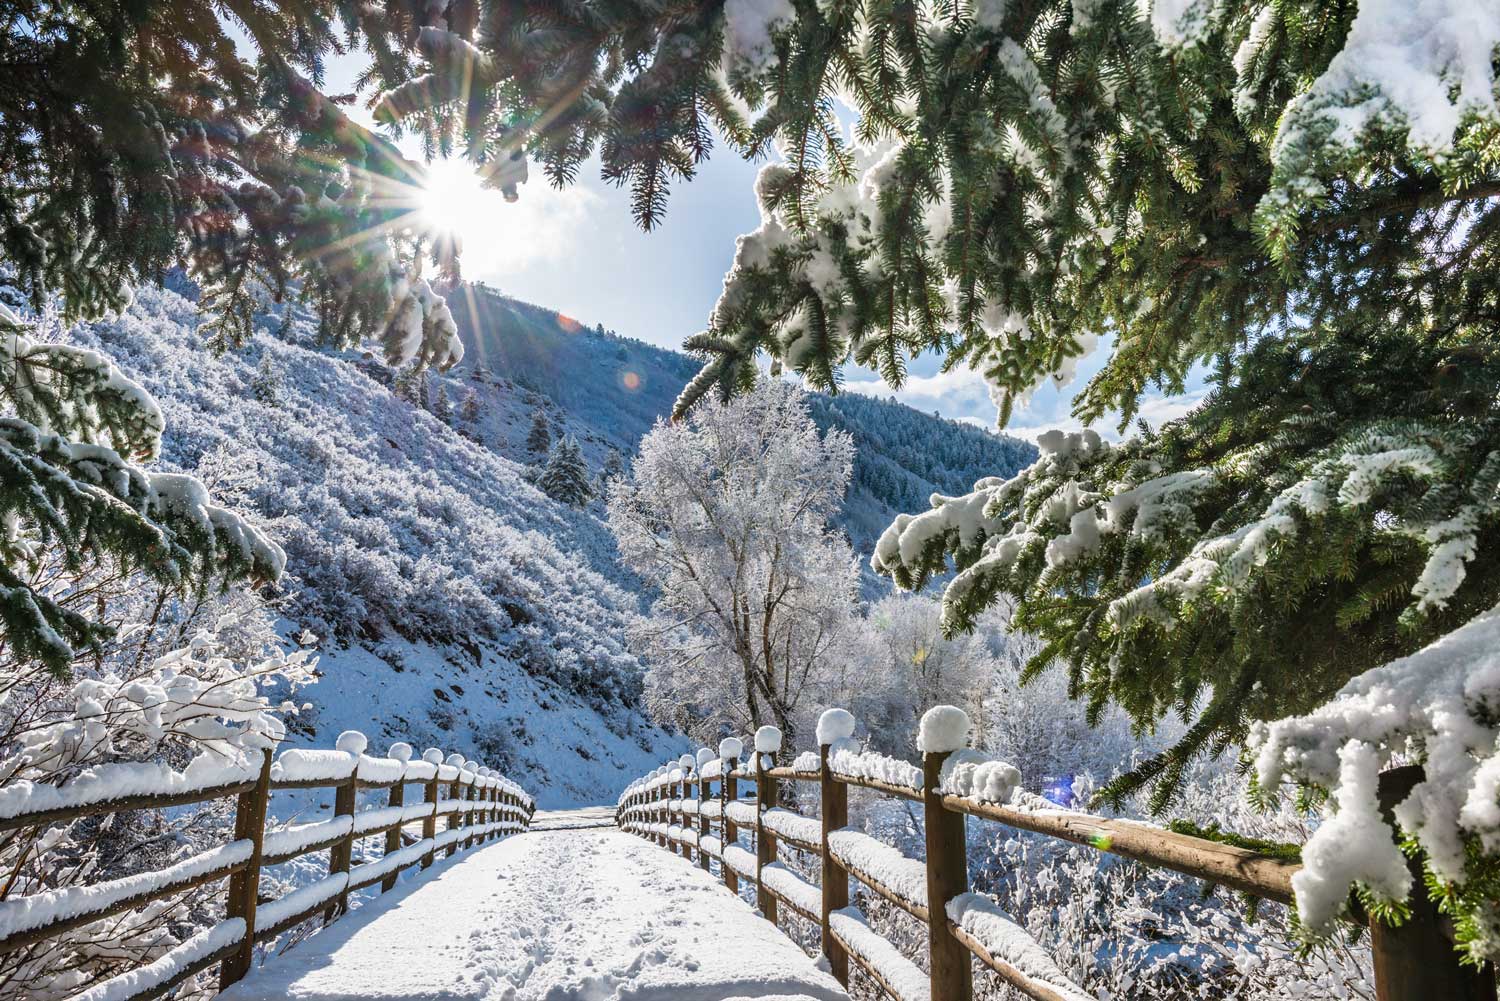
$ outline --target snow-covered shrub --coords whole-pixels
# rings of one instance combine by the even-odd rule
[[[183,785],[212,786],[259,773],[263,752],[284,737],[283,714],[296,710],[284,697],[309,680],[316,662],[309,651],[284,652],[258,620],[229,613],[190,637],[185,646],[150,657],[137,656],[146,624],[121,629],[122,642],[94,669],[81,664],[72,683],[12,664],[0,669],[7,696],[0,707],[0,812],[13,815],[36,807]],[[0,867],[13,876],[6,895],[12,898],[160,869],[224,842],[233,822],[232,803],[220,801],[172,811],[137,810],[24,829],[0,841]],[[0,956],[0,988],[40,1001],[69,996],[93,982],[152,960],[222,916],[222,891],[213,885],[93,923]],[[252,660],[224,656],[230,651],[260,650]]]

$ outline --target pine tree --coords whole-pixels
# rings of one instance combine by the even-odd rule
[[[451,424],[453,417],[452,408],[448,398],[445,383],[439,382],[436,394],[432,397],[431,408],[432,414],[445,424]]]
[[[618,449],[611,447],[608,452],[600,476],[600,493],[607,493],[610,484],[625,477],[626,470],[623,458]]]
[[[420,405],[425,380],[422,373],[419,369],[412,367],[400,371],[396,374],[392,388],[396,396],[414,405]]]
[[[540,457],[548,454],[552,444],[552,437],[548,420],[544,411],[539,406],[534,412],[532,424],[526,440],[526,449],[534,456]]]
[[[280,402],[281,386],[281,375],[268,353],[263,352],[251,382],[252,395],[259,401],[269,405],[275,405]]]
[[[481,415],[481,409],[478,397],[473,388],[468,388],[464,394],[460,406],[460,419],[469,426],[477,423]]]
[[[585,506],[594,496],[588,468],[577,442],[570,434],[561,438],[553,448],[538,483],[540,489],[555,500],[577,507]]]

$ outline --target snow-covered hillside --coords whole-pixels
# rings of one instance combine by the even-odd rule
[[[196,305],[172,292],[147,287],[123,318],[74,328],[68,339],[105,351],[156,395],[167,422],[162,465],[199,472],[218,500],[251,512],[288,553],[283,613],[289,635],[308,629],[319,637],[321,681],[297,694],[314,708],[292,724],[298,740],[327,747],[340,729],[360,728],[377,747],[395,739],[477,754],[526,780],[544,806],[599,801],[650,762],[677,750],[679,741],[647,723],[639,711],[640,665],[622,643],[639,601],[614,568],[611,537],[596,518],[550,501],[525,480],[520,467],[393,395],[378,379],[386,371],[358,356],[334,354],[263,333],[242,352],[216,356],[200,340]],[[289,339],[314,335],[298,322]]]
[[[244,350],[216,356],[203,344],[195,303],[172,291],[146,286],[125,316],[55,334],[108,353],[159,400],[167,423],[162,464],[199,474],[218,502],[251,512],[288,553],[280,609],[287,637],[311,631],[321,656],[321,681],[297,696],[312,707],[291,725],[298,740],[325,746],[344,728],[360,729],[378,746],[397,739],[475,754],[527,779],[543,807],[604,800],[651,763],[679,750],[680,740],[650,724],[641,713],[642,665],[623,645],[628,625],[642,608],[638,582],[620,567],[598,503],[582,510],[554,502],[530,483],[526,437],[538,409],[547,414],[555,435],[574,434],[596,475],[613,450],[626,455],[672,401],[697,364],[682,355],[578,325],[549,311],[476,290],[460,290],[453,299],[470,352],[466,363],[445,376],[428,376],[428,410],[397,395],[394,373],[368,355],[322,349],[310,318],[272,335],[273,319]],[[861,452],[842,523],[862,549],[900,505],[920,505],[928,492],[953,492],[983,473],[1006,473],[1029,457],[1029,446],[881,401],[851,396],[813,401],[819,423],[854,428]],[[451,408],[446,421],[434,415],[439,389]]]

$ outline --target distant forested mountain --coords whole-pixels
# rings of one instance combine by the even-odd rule
[[[599,325],[589,327],[549,309],[507,297],[478,283],[449,293],[467,355],[453,375],[512,384],[523,391],[521,398],[554,413],[563,427],[581,439],[597,466],[611,447],[628,454],[656,420],[667,415],[682,386],[698,371],[699,363],[688,355],[615,334]],[[1036,458],[1031,443],[915,410],[896,401],[848,393],[835,396],[814,393],[812,411],[819,426],[844,428],[854,435],[858,455],[843,522],[857,548],[865,552],[897,512],[925,510],[931,493],[966,493],[980,477],[1010,474]],[[496,429],[501,452],[517,459],[525,452],[513,439],[525,422],[512,415],[508,434]]]

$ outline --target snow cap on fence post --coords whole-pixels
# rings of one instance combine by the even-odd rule
[[[357,730],[347,730],[340,733],[336,741],[337,750],[356,756],[362,754],[368,746],[367,738],[363,733]]]
[[[427,762],[436,765],[442,763],[444,756],[442,751],[437,748],[428,748],[423,752],[422,759]]]
[[[696,753],[696,766],[701,773],[702,768],[711,761],[715,760],[715,754],[709,749],[705,747],[699,749]]]
[[[462,765],[463,769],[477,774],[479,767],[478,762],[472,759],[465,759]]]
[[[929,709],[921,718],[917,744],[918,750],[927,753],[942,753],[960,750],[965,746],[970,727],[969,715],[960,708],[950,705],[939,705]]]
[[[721,760],[732,761],[737,761],[743,751],[743,743],[736,737],[727,737],[720,741],[718,748],[718,755]]]
[[[838,740],[852,737],[856,727],[856,721],[853,715],[846,710],[839,708],[831,708],[824,711],[819,718],[816,729],[816,740],[819,746],[832,745]]]
[[[388,752],[388,757],[404,764],[410,760],[413,753],[413,749],[409,743],[403,742],[397,742],[392,744]]]
[[[779,752],[781,748],[783,736],[779,728],[769,725],[759,727],[754,736],[754,748],[759,753],[768,753],[773,754]]]
[[[458,753],[451,753],[446,760],[446,764],[459,768],[462,768],[465,760],[463,755]]]
[[[685,773],[691,772],[695,766],[696,762],[694,756],[690,754],[684,754],[675,762],[682,770]]]

